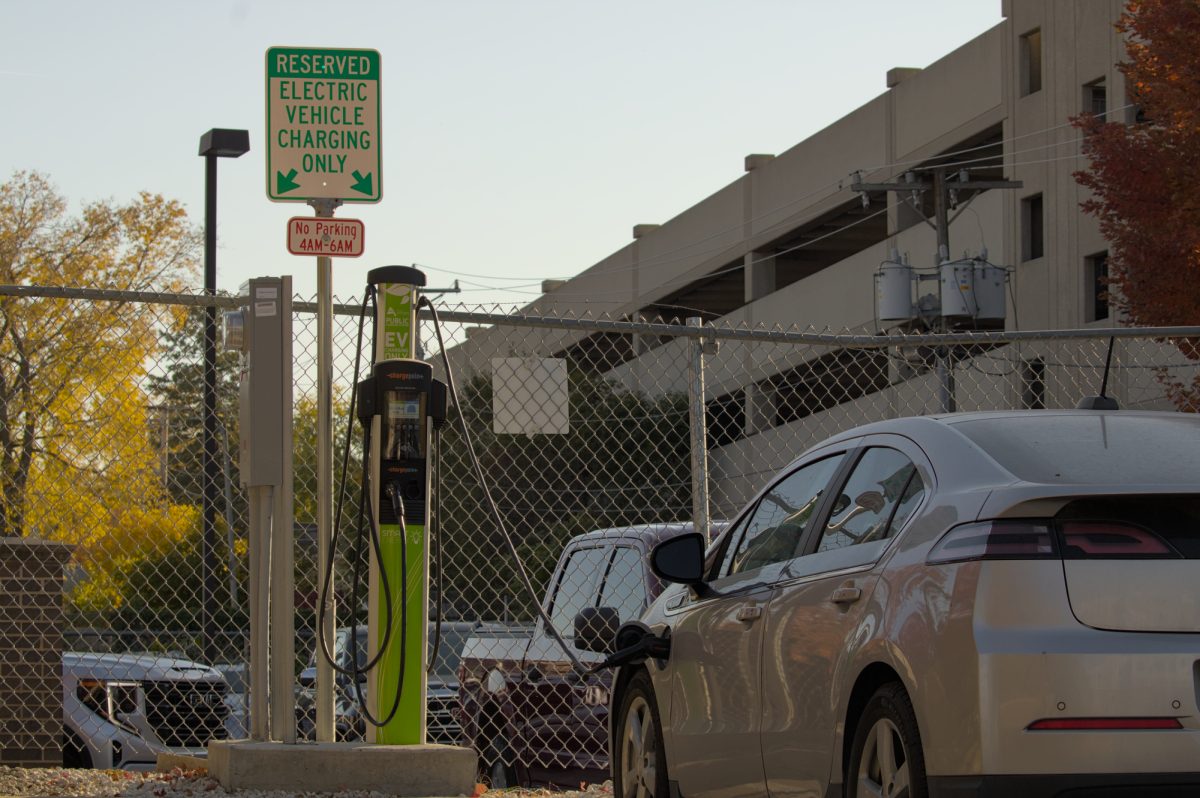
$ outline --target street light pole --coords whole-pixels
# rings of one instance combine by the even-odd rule
[[[216,537],[216,511],[218,500],[219,482],[217,450],[216,391],[216,305],[207,305],[205,311],[203,416],[203,507],[201,624],[203,660],[212,665],[218,658],[213,613],[218,582],[215,547]],[[217,290],[216,256],[217,157],[239,157],[249,150],[249,132],[245,130],[214,129],[204,133],[200,140],[199,155],[205,158],[204,275],[205,294],[214,298]]]

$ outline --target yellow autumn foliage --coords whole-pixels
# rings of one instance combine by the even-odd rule
[[[34,536],[77,545],[75,560],[88,577],[77,589],[76,599],[96,609],[119,606],[122,600],[114,575],[135,560],[158,555],[181,540],[197,523],[197,508],[170,504],[163,484],[158,454],[151,440],[146,385],[147,368],[159,352],[159,331],[182,323],[183,312],[140,303],[0,296],[0,536]],[[179,203],[146,193],[124,205],[108,201],[87,204],[74,216],[46,178],[35,173],[18,173],[0,187],[0,284],[106,288],[124,290],[176,290],[196,274],[199,237]]]

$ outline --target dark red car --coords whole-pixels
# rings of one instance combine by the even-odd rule
[[[482,772],[494,787],[533,783],[549,783],[576,787],[582,782],[602,782],[609,777],[608,731],[609,671],[581,677],[541,619],[531,628],[492,627],[467,640],[459,671],[460,710],[464,741],[479,752]],[[648,554],[658,542],[693,529],[690,522],[623,527],[593,531],[573,538],[563,550],[542,603],[564,641],[573,647],[575,616],[584,608],[609,607],[616,609],[621,622],[637,618],[662,589],[662,583],[648,570]],[[601,662],[604,655],[576,650],[578,658],[588,667]]]

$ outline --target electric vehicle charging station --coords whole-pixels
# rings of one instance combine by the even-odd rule
[[[336,669],[351,676],[368,742],[401,745],[425,744],[427,685],[426,659],[428,618],[430,457],[434,429],[446,420],[446,387],[433,377],[431,365],[413,357],[417,348],[417,289],[426,283],[423,273],[410,267],[390,266],[370,271],[359,320],[359,350],[367,311],[373,297],[375,310],[370,376],[357,383],[352,403],[363,434],[363,478],[354,561],[358,564],[365,536],[370,538],[368,573],[368,656],[361,664],[354,655],[348,672],[336,665],[329,645],[327,616],[320,619],[320,646],[326,674]],[[335,519],[340,518],[353,422],[350,418],[346,432],[342,480]],[[334,574],[331,562],[323,573],[321,606],[326,607]],[[356,564],[350,602],[357,610],[360,573]],[[355,377],[359,374],[360,351],[356,352]],[[359,683],[369,676],[365,695]],[[370,529],[363,535],[364,513]]]
[[[369,644],[379,655],[363,714],[388,716],[377,731],[368,727],[368,741],[387,745],[334,742],[334,665],[317,658],[317,743],[299,744],[295,741],[292,537],[292,384],[291,279],[285,276],[272,285],[251,280],[248,305],[230,323],[231,330],[240,324],[244,359],[241,430],[243,476],[251,492],[252,740],[210,742],[208,770],[225,788],[328,792],[350,789],[416,796],[470,794],[478,757],[470,748],[424,744],[426,688],[425,674],[428,589],[427,505],[431,487],[428,464],[432,425],[444,419],[445,396],[428,365],[415,360],[417,288],[426,284],[422,272],[404,267],[385,267],[369,273],[376,300],[372,379],[354,389],[352,403],[361,397],[372,412],[362,414],[368,458],[364,474],[372,489],[359,508],[370,507],[372,545],[368,581]],[[275,202],[307,202],[324,221],[344,202],[379,202],[382,194],[378,51],[276,47],[267,50],[267,155],[280,142],[324,131],[325,123],[295,118],[296,86],[336,85],[350,89],[365,121],[353,156],[367,158],[353,172],[354,184],[325,172],[310,179],[294,179],[327,156],[291,146],[267,163],[267,196]],[[317,507],[319,562],[328,589],[338,528],[333,514],[332,376],[333,307],[331,257],[361,253],[330,251],[325,240],[311,254],[317,254]],[[319,648],[325,652],[336,622],[331,593],[322,591]],[[272,356],[254,353],[270,339],[280,346]],[[332,107],[333,99],[304,103],[304,107]],[[273,311],[282,327],[269,331]],[[311,63],[336,66],[312,72]],[[303,155],[304,163],[283,163]]]
[[[252,548],[252,665],[253,723],[272,719],[268,730],[255,725],[251,740],[210,742],[208,772],[226,788],[324,792],[349,789],[418,796],[469,794],[475,782],[477,755],[467,747],[425,744],[426,682],[429,581],[430,455],[434,429],[445,420],[447,388],[433,377],[431,365],[415,359],[417,288],[425,284],[424,274],[414,269],[392,266],[371,271],[368,279],[376,297],[371,376],[360,382],[354,394],[356,423],[363,426],[368,510],[378,549],[371,547],[368,584],[369,649],[379,659],[369,674],[365,710],[383,722],[377,729],[367,724],[367,742],[294,742],[291,527],[291,278],[254,280],[245,289],[249,305],[227,319],[228,330],[241,329],[226,346],[245,351],[241,405],[243,470],[251,495],[260,537],[270,529],[270,565],[264,565],[264,550]],[[268,583],[271,597],[270,658],[270,711],[267,715],[265,593]],[[274,325],[268,300],[276,300]],[[274,341],[274,355],[262,353]]]
[[[421,744],[425,742],[427,685],[426,666],[429,588],[428,511],[431,485],[429,462],[433,425],[445,421],[445,386],[433,379],[431,365],[417,359],[417,291],[427,283],[423,272],[404,266],[386,266],[369,271],[368,282],[376,296],[372,375],[359,384],[358,415],[367,433],[370,517],[379,535],[379,549],[372,547],[368,599],[368,651],[379,653],[372,686],[367,695],[369,716],[384,722],[380,725],[368,724],[368,740],[386,744]],[[385,627],[389,616],[393,619],[390,631]]]

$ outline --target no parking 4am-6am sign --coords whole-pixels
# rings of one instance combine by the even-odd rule
[[[345,202],[378,203],[382,196],[380,121],[380,54],[377,50],[271,47],[266,54],[267,192],[271,201],[308,201],[316,199],[337,199]]]

